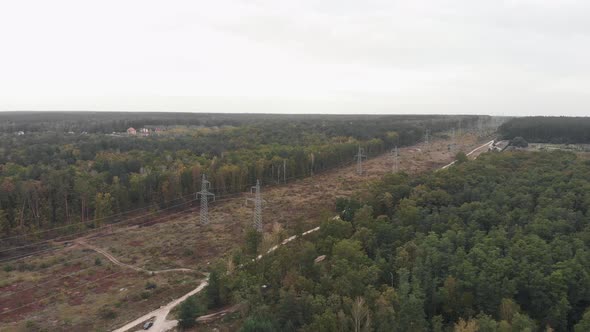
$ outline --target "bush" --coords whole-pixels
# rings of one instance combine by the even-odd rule
[[[101,259],[97,257],[95,260],[94,264],[96,265],[94,266],[101,266],[102,264]]]
[[[518,136],[520,137],[516,137],[510,141],[510,145],[517,147],[521,147],[524,148],[528,146],[528,142],[522,137]]]
[[[276,331],[271,321],[263,319],[249,318],[244,324],[240,330],[238,331],[243,332],[269,332]]]
[[[197,310],[198,310],[196,299],[194,296],[192,296],[182,303],[180,307],[179,317],[179,325],[182,329],[187,328],[193,327],[197,321],[195,321],[198,314]]]
[[[107,306],[104,306],[99,309],[99,316],[103,319],[112,319],[116,318],[117,314],[115,310],[112,309]]]
[[[468,161],[468,159],[467,155],[463,152],[458,152],[455,157],[456,161],[458,164],[463,163]]]

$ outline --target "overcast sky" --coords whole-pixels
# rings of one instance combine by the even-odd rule
[[[260,1],[250,0],[167,1],[133,0],[7,0],[0,2],[0,110],[81,110],[328,113],[465,113],[519,115],[587,115],[590,108],[590,1],[550,0],[479,1],[475,0],[325,0]]]

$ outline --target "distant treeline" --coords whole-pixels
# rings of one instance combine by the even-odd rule
[[[336,134],[346,136],[358,136],[364,134],[365,138],[369,137],[366,129],[378,129],[374,126],[388,126],[393,122],[414,125],[420,127],[430,127],[436,123],[452,120],[457,125],[460,120],[464,118],[463,127],[476,122],[475,116],[452,117],[440,115],[323,115],[316,114],[296,115],[262,114],[234,114],[200,113],[146,112],[131,113],[125,112],[0,112],[0,132],[11,133],[20,131],[29,132],[72,132],[102,133],[123,132],[130,127],[138,129],[145,126],[203,126],[207,127],[224,126],[242,126],[247,125],[260,126],[270,129],[277,129],[275,125],[292,125],[301,126],[306,130],[322,129],[328,135]]]
[[[168,207],[192,199],[201,186],[201,176],[205,173],[212,184],[211,191],[218,195],[244,191],[259,178],[264,185],[307,176],[351,161],[360,144],[370,157],[385,152],[392,147],[412,144],[422,139],[426,129],[434,134],[457,126],[460,121],[463,127],[473,126],[478,117],[458,116],[405,116],[243,115],[152,113],[35,113],[0,113],[2,126],[9,126],[7,122],[24,131],[24,136],[7,131],[0,136],[0,236],[13,236],[62,225],[77,225],[81,222],[87,222],[84,226],[95,227],[115,220],[107,216],[141,207],[159,208]],[[118,137],[99,133],[125,130],[127,126],[143,127],[149,124],[185,125],[196,124],[217,127],[193,128],[174,134],[145,137]],[[66,134],[70,131],[85,131],[90,134]],[[77,128],[63,126],[67,123],[76,124]],[[91,128],[103,128],[93,134]]]
[[[503,124],[499,127],[499,133],[503,139],[512,139],[516,137],[523,137],[527,142],[550,143],[562,144],[569,143],[590,143],[590,118],[586,117],[525,117],[521,118],[513,118]]]

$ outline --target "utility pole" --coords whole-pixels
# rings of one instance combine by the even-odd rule
[[[363,148],[360,147],[360,144],[358,148],[358,152],[355,156],[356,161],[357,159],[357,166],[356,170],[358,175],[362,175],[363,174],[363,170],[362,163],[364,157],[366,160],[367,156],[363,153],[365,153]]]
[[[262,200],[260,190],[260,183],[258,179],[255,186],[251,187],[251,193],[254,193],[254,198],[248,198],[247,201],[254,201],[254,213],[253,220],[255,229],[259,232],[263,232],[262,221]]]
[[[477,134],[479,137],[484,136],[483,129],[484,126],[483,121],[484,120],[482,116],[480,116],[478,117],[477,128]]]
[[[449,146],[449,150],[452,154],[454,152],[456,145],[456,135],[455,128],[452,128],[451,133],[451,142]]]
[[[203,173],[202,178],[201,191],[196,193],[197,199],[199,195],[201,196],[200,203],[200,225],[206,225],[209,223],[208,212],[208,197],[213,195],[213,200],[215,200],[215,195],[208,191],[210,184],[210,182],[206,180],[206,175]]]
[[[399,169],[399,153],[398,148],[396,145],[395,147],[391,152],[393,161],[392,172],[397,172]]]

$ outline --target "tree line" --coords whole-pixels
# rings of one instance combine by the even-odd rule
[[[513,118],[501,125],[498,130],[499,133],[503,139],[512,139],[516,137],[523,137],[527,142],[544,143],[566,144],[585,143],[590,143],[590,118],[586,117],[542,117],[527,117]]]

